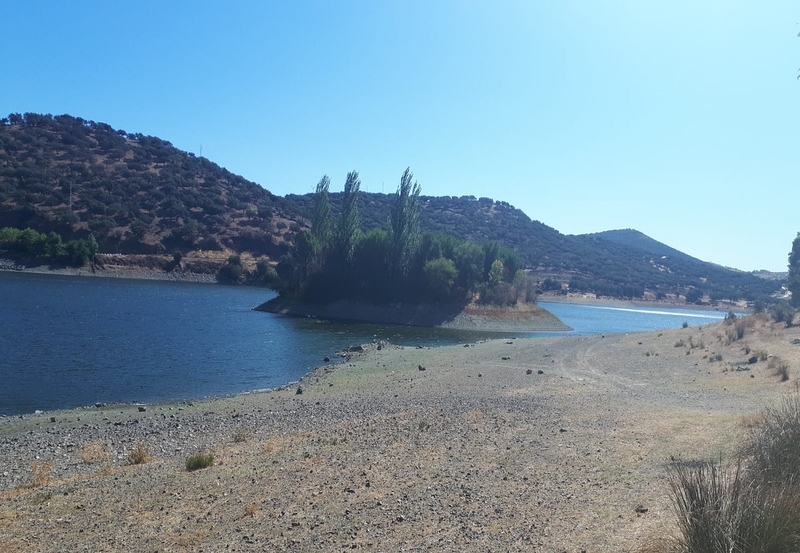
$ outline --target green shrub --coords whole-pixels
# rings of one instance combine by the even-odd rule
[[[214,455],[210,453],[207,454],[200,453],[189,456],[186,460],[186,471],[192,471],[202,469],[212,466],[214,462]]]
[[[234,431],[233,436],[233,441],[237,443],[242,443],[247,442],[250,436],[250,432],[247,428],[243,427],[239,427]]]
[[[774,321],[779,323],[781,322],[785,323],[787,327],[791,327],[793,322],[795,311],[789,304],[783,302],[775,304],[772,308],[771,313]]]

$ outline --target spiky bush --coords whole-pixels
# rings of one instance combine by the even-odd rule
[[[785,397],[776,407],[767,408],[763,423],[752,430],[744,450],[745,454],[751,459],[753,469],[761,480],[771,484],[783,484],[800,485],[800,395],[796,393]]]
[[[800,546],[800,518],[797,511],[798,501],[790,486],[775,486],[769,485],[745,471],[740,462],[733,466],[725,466],[718,464],[702,464],[691,466],[675,461],[670,467],[670,480],[673,504],[678,519],[679,535],[671,549],[675,553],[788,553],[797,551]]]
[[[763,417],[754,423],[735,463],[727,465],[720,463],[702,463],[688,464],[675,461],[669,467],[669,479],[673,505],[678,521],[679,534],[670,548],[672,553],[791,553],[800,551],[800,394],[793,394],[784,398],[777,406],[766,410]]]

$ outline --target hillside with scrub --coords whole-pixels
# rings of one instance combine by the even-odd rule
[[[99,254],[146,255],[163,257],[147,263],[169,268],[175,256],[190,258],[206,256],[229,261],[225,281],[268,282],[277,287],[273,279],[263,277],[267,266],[274,269],[296,246],[297,237],[312,230],[314,194],[279,196],[207,159],[178,149],[165,140],[69,115],[13,114],[0,119],[0,228],[29,229],[65,245],[75,240],[71,256],[59,250],[57,256],[16,246],[9,248],[16,255],[39,258],[44,263],[89,262],[83,253],[95,248],[89,241],[92,236]],[[617,231],[585,235],[565,235],[522,212],[507,202],[486,198],[418,196],[420,231],[485,246],[489,242],[515,253],[540,290],[581,292],[621,298],[671,299],[675,301],[714,302],[725,300],[769,301],[784,282],[759,278],[756,274],[724,268],[662,247],[650,247],[656,242],[635,231]],[[393,195],[357,191],[360,217],[355,231],[365,235],[387,229],[391,216]],[[342,213],[347,195],[343,192],[330,192],[330,214],[335,217]],[[256,279],[257,262],[261,261],[262,275]],[[374,233],[370,243],[381,239]]]

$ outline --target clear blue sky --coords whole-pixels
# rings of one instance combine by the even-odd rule
[[[280,195],[310,192],[323,173],[332,176],[332,191],[341,190],[348,170],[359,170],[364,190],[394,192],[404,169],[410,165],[425,195],[486,196],[512,203],[531,217],[570,235],[631,227],[700,259],[742,269],[785,270],[791,243],[800,228],[800,83],[796,79],[800,58],[800,5],[793,1],[645,0],[361,1],[62,1],[1,2],[0,112],[66,113],[168,140],[181,149],[200,154]]]

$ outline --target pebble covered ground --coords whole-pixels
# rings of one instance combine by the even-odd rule
[[[270,392],[169,405],[105,405],[0,419],[0,551],[206,551],[548,551],[636,551],[651,543],[663,543],[674,530],[664,466],[673,457],[689,460],[718,459],[735,451],[747,423],[784,393],[792,393],[800,366],[800,331],[752,317],[742,338],[731,341],[725,324],[641,334],[491,341],[430,349],[370,344],[336,364],[325,364],[298,383]],[[214,453],[213,466],[187,472],[186,458],[197,453]],[[782,382],[768,366],[776,357],[790,364],[790,381]],[[764,353],[763,359],[750,363],[753,352]]]

